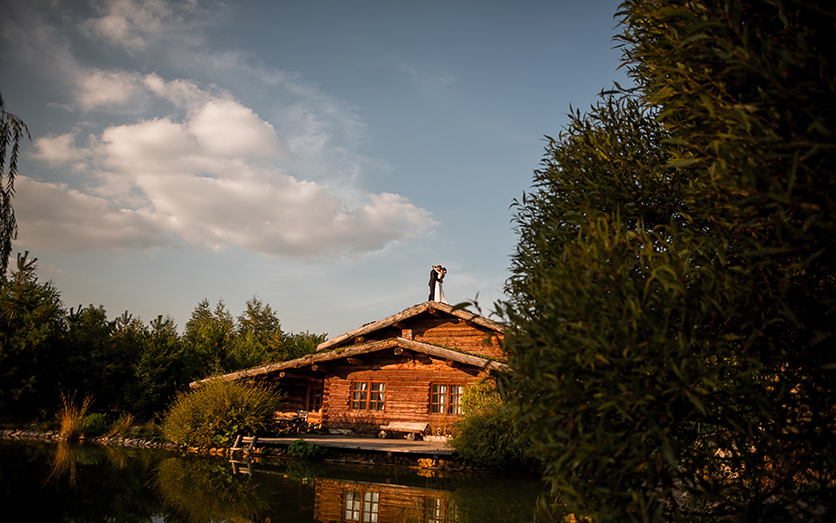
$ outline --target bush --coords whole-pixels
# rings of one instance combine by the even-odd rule
[[[101,413],[93,413],[88,415],[84,418],[82,431],[85,436],[92,437],[99,436],[107,432],[110,426],[110,422],[105,414]]]
[[[162,425],[163,436],[171,442],[192,446],[204,447],[228,444],[239,432],[255,434],[272,426],[274,413],[279,406],[282,396],[267,385],[259,384],[250,384],[238,381],[213,380],[204,384],[195,390],[179,394],[165,416]]]
[[[303,439],[298,439],[290,444],[288,447],[288,453],[301,459],[312,461],[321,460],[327,453],[327,449],[323,448],[316,444],[307,442]]]
[[[511,408],[504,403],[495,388],[491,384],[484,383],[468,387],[463,396],[463,415],[453,428],[453,436],[450,442],[462,458],[482,465],[506,469],[528,470],[539,468],[539,462],[532,454],[530,443],[514,423]]]

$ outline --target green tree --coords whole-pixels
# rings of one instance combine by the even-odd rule
[[[274,361],[283,361],[283,334],[278,316],[272,309],[269,304],[265,305],[256,295],[245,303],[247,307],[238,318],[236,341],[232,357],[234,369],[239,369],[251,367]]]
[[[36,274],[37,258],[28,259],[28,252],[17,257],[17,268],[0,291],[0,411],[1,415],[22,419],[30,418],[57,398],[55,383],[62,364],[57,350],[63,331],[63,311],[59,292],[52,283],[39,281]]]
[[[231,354],[236,333],[234,319],[222,300],[219,300],[214,311],[205,297],[198,305],[186,325],[184,335],[184,343],[188,352],[190,372],[192,378],[200,378],[210,375],[235,370]]]
[[[282,360],[290,360],[300,358],[308,354],[313,354],[317,346],[327,338],[327,333],[317,334],[306,331],[294,333],[292,332],[283,334],[283,351]]]
[[[17,239],[18,228],[12,202],[14,194],[14,184],[18,169],[18,161],[21,141],[24,136],[31,139],[27,126],[21,119],[7,111],[1,94],[0,95],[0,285],[5,279],[13,240]],[[6,163],[7,153],[9,153],[8,172],[6,172]]]
[[[539,428],[530,435],[546,462],[545,477],[571,510],[600,521],[701,520],[814,520],[833,509],[833,485],[836,480],[836,375],[834,244],[836,237],[836,179],[833,159],[836,118],[833,46],[828,43],[836,18],[818,2],[635,1],[622,4],[626,65],[638,87],[632,95],[604,99],[587,114],[574,114],[568,128],[549,144],[531,191],[516,203],[516,225],[520,237],[506,289],[509,300],[498,305],[509,324],[505,345],[513,372],[499,383],[516,405],[519,419]]]
[[[186,387],[191,379],[186,373],[185,352],[173,318],[160,316],[150,322],[150,329],[143,339],[143,346],[132,368],[133,375],[130,389],[128,393],[130,412],[144,419],[150,418],[166,409],[177,392]]]

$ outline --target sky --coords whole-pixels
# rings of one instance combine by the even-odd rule
[[[516,243],[512,203],[529,190],[549,136],[558,136],[572,110],[587,110],[613,82],[628,85],[616,46],[618,0],[485,1],[259,0],[0,0],[0,88],[7,110],[26,122],[33,140],[24,143],[13,203],[20,228],[10,265],[19,251],[38,258],[38,278],[55,282],[66,308],[103,305],[111,319],[126,312],[147,322],[169,314],[182,330],[201,300],[224,304],[235,317],[254,296],[274,309],[285,331],[337,335],[426,301],[430,267],[438,263],[449,269],[443,288],[449,303],[476,301],[486,317],[502,295]]]

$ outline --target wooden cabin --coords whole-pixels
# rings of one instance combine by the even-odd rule
[[[360,433],[376,433],[389,427],[393,430],[406,424],[427,424],[436,433],[446,433],[447,426],[461,415],[461,397],[466,387],[481,381],[490,374],[507,368],[501,346],[503,331],[502,325],[471,312],[438,302],[428,301],[321,343],[314,353],[299,359],[269,364],[224,375],[221,380],[260,379],[274,381],[286,395],[283,415],[306,412],[307,424],[334,431],[349,430]]]
[[[329,479],[315,479],[315,493],[314,520],[325,522],[348,521],[378,521],[383,522],[408,521],[433,522],[441,523],[454,520],[456,511],[450,491],[414,487],[394,484],[362,483]]]

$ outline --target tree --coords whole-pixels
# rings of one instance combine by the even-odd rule
[[[0,290],[0,414],[20,418],[33,415],[57,398],[55,384],[61,365],[57,348],[63,332],[63,311],[61,307],[60,294],[51,282],[40,282],[36,276],[37,258],[29,259],[28,252],[23,255],[18,255],[16,271]]]
[[[246,304],[246,308],[238,318],[237,325],[238,329],[233,357],[234,370],[251,367],[274,361],[282,361],[283,334],[278,316],[272,309],[269,304],[265,305],[257,296],[253,296]]]
[[[25,136],[31,139],[28,129],[24,122],[16,116],[7,112],[3,99],[0,93],[0,285],[5,279],[8,262],[12,247],[12,241],[17,238],[18,228],[12,204],[12,199],[14,195],[14,183],[17,173],[21,139]],[[5,171],[8,146],[11,146],[8,167],[8,172]]]
[[[174,320],[170,317],[161,315],[150,322],[150,328],[143,340],[143,346],[132,368],[132,376],[131,385],[127,394],[130,406],[130,412],[144,419],[149,418],[164,411],[179,390],[187,387],[191,377],[186,375],[185,356],[183,345],[177,332]]]
[[[531,192],[516,203],[515,221],[520,239],[506,286],[508,301],[498,305],[509,325],[505,344],[513,372],[500,380],[500,388],[516,404],[519,420],[540,428],[530,436],[546,463],[545,477],[571,510],[601,521],[827,518],[833,508],[833,485],[836,480],[836,375],[836,312],[834,130],[834,47],[828,43],[836,16],[818,3],[636,0],[623,3],[625,62],[638,87],[633,93],[605,99],[587,114],[577,113],[556,141],[551,138]]]
[[[195,379],[204,377],[211,374],[220,373],[231,370],[231,364],[230,354],[235,335],[234,320],[222,300],[219,300],[213,311],[207,299],[203,299],[198,305],[186,325],[183,339],[188,353],[191,378]]]

